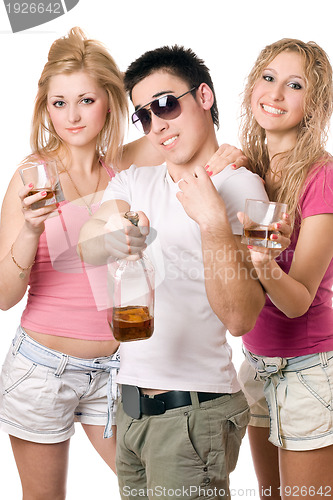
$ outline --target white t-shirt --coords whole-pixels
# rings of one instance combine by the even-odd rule
[[[131,210],[141,210],[146,214],[150,221],[152,235],[157,230],[157,236],[146,252],[154,264],[157,277],[157,284],[155,292],[155,328],[151,339],[121,343],[121,365],[118,377],[119,383],[154,389],[233,393],[240,389],[231,359],[231,349],[226,340],[226,328],[211,309],[206,295],[199,225],[189,217],[176,197],[178,186],[168,173],[167,166],[164,164],[156,167],[132,167],[116,175],[109,184],[105,192],[102,203],[109,200],[123,200],[129,203]],[[211,179],[223,198],[233,233],[238,235],[242,234],[242,227],[237,218],[237,212],[244,210],[245,198],[268,199],[260,177],[242,168],[234,170],[229,166]]]

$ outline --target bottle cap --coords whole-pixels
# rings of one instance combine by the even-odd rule
[[[128,219],[133,225],[137,226],[139,221],[139,216],[137,212],[133,211],[128,211],[124,214],[124,218]]]

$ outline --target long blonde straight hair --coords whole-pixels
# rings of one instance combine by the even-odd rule
[[[75,27],[70,30],[67,36],[57,39],[52,45],[49,51],[48,60],[45,65],[38,83],[38,90],[35,102],[32,124],[31,139],[32,154],[43,158],[57,153],[60,148],[65,146],[55,130],[49,116],[47,109],[47,97],[50,79],[54,76],[62,73],[69,74],[79,71],[84,71],[98,83],[107,92],[110,110],[107,114],[105,123],[99,135],[96,148],[98,156],[103,156],[107,164],[116,163],[119,158],[123,141],[126,120],[128,119],[128,107],[126,94],[124,89],[122,75],[114,60],[101,42],[87,38],[81,28]]]
[[[243,151],[249,159],[251,169],[264,178],[270,163],[266,142],[266,135],[265,131],[254,118],[251,106],[251,97],[253,89],[256,83],[262,76],[263,71],[272,60],[283,51],[293,51],[302,57],[306,85],[304,103],[304,117],[298,128],[296,144],[293,149],[279,153],[277,160],[279,168],[282,172],[282,177],[276,191],[270,194],[275,201],[287,203],[289,213],[294,221],[299,210],[298,202],[310,173],[314,173],[328,161],[331,157],[325,150],[330,119],[332,114],[333,104],[332,69],[327,55],[323,49],[313,42],[305,43],[299,40],[286,38],[266,46],[260,53],[248,77],[243,96],[240,138]]]

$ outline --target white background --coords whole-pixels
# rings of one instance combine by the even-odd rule
[[[193,49],[206,63],[210,69],[215,86],[220,113],[221,128],[218,132],[219,141],[238,145],[237,133],[240,97],[246,76],[263,46],[284,37],[298,38],[304,41],[314,40],[324,48],[333,62],[332,21],[333,8],[330,0],[304,1],[300,2],[260,0],[218,0],[163,2],[152,0],[80,0],[79,4],[71,11],[63,16],[44,25],[20,33],[12,34],[3,3],[0,4],[0,41],[1,67],[0,90],[1,109],[0,128],[1,153],[0,174],[0,201],[2,201],[7,186],[16,166],[29,151],[29,134],[31,117],[38,79],[46,60],[49,47],[55,39],[66,34],[72,26],[81,26],[89,36],[103,41],[117,62],[121,70],[125,70],[130,62],[147,50],[166,44],[182,44]],[[68,500],[95,498],[119,498],[116,479],[90,445],[78,425],[76,434],[72,440],[68,488]],[[22,497],[19,479],[6,434],[0,434],[0,498],[6,500],[18,500]],[[259,499],[247,438],[245,438],[236,470],[231,476],[232,497]],[[19,321],[25,300],[7,312],[0,311],[0,362],[4,357]],[[230,339],[237,368],[242,360],[240,339]],[[128,135],[129,140],[138,137],[132,128]],[[332,134],[327,149],[333,154]]]

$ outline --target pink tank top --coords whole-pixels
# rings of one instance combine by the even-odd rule
[[[113,336],[107,321],[106,311],[107,305],[107,266],[92,266],[82,263],[76,252],[80,229],[90,217],[86,206],[79,206],[64,200],[60,205],[61,213],[46,220],[45,229],[40,238],[34,264],[30,276],[27,304],[21,319],[21,325],[25,328],[44,334],[88,340],[112,340]],[[115,175],[113,170],[102,164],[111,178]],[[91,209],[94,214],[101,204],[91,205]]]

